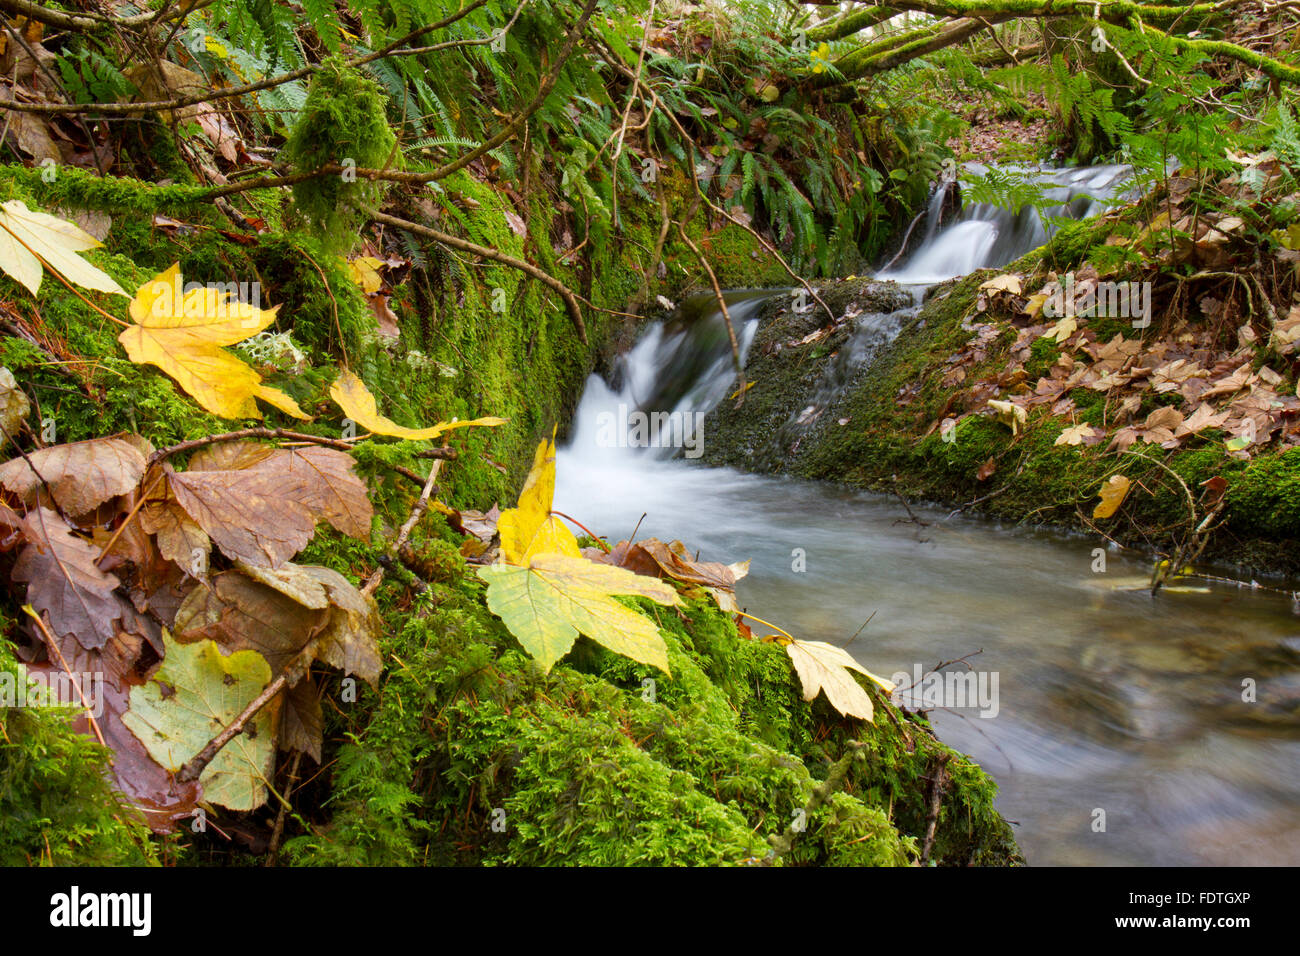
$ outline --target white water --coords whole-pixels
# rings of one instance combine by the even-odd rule
[[[913,525],[895,500],[814,483],[738,473],[665,458],[659,450],[601,446],[595,422],[619,407],[695,412],[723,399],[735,383],[720,315],[708,313],[652,329],[627,356],[620,389],[592,377],[576,415],[573,443],[559,455],[556,506],[614,542],[628,537],[644,512],[638,537],[680,538],[709,561],[752,558],[751,573],[737,588],[742,607],[802,637],[845,645],[872,614],[874,618],[848,648],[869,668],[885,675],[923,669],[979,651],[971,665],[999,676],[998,715],[982,719],[973,710],[932,712],[944,741],[976,758],[1003,789],[998,808],[1011,820],[1031,864],[1300,864],[1300,606],[1282,595],[1221,587],[1151,599],[1140,586],[1148,569],[1143,561],[1111,553],[1104,574],[1093,573],[1095,539],[1007,529],[916,507],[927,527]],[[954,225],[934,231],[895,276],[913,283],[948,277],[954,269],[1001,264],[1032,248],[1039,222],[977,207]],[[1082,184],[1115,186],[1114,168],[1060,172],[1063,205]],[[892,322],[888,315],[859,318],[863,349],[841,349],[870,362],[871,340]],[[753,340],[755,298],[731,308],[743,344]],[[1258,682],[1258,704],[1241,702],[1242,678]],[[827,373],[827,387],[843,387],[849,376]],[[1106,832],[1092,829],[1098,808],[1106,811]]]

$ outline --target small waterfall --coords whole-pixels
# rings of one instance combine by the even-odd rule
[[[1015,211],[983,202],[964,205],[959,219],[941,230],[935,230],[941,206],[936,209],[936,199],[942,200],[943,190],[936,190],[928,214],[926,239],[906,263],[877,275],[903,283],[931,285],[978,269],[1006,265],[1046,242],[1057,229],[1052,220],[1085,218],[1102,212],[1121,192],[1132,171],[1127,165],[1112,165],[1051,170],[1007,169],[1027,180],[1032,180],[1041,188],[1043,197],[1054,204],[1039,210],[1030,205]],[[986,175],[987,168],[973,163],[966,168],[974,175]]]
[[[712,294],[695,296],[685,302],[672,319],[652,326],[629,352],[620,357],[613,387],[598,375],[590,376],[575,417],[575,428],[569,452],[582,459],[602,459],[648,454],[661,458],[691,455],[700,419],[734,388],[734,363],[725,322]],[[772,293],[767,290],[727,292],[726,296],[743,363],[758,327],[757,312]]]
[[[1044,243],[1056,229],[1053,220],[1081,218],[1099,213],[1120,194],[1132,170],[1123,165],[1048,170],[1010,169],[1036,182],[1053,205],[1040,211],[1031,206],[1014,211],[988,204],[966,204],[956,221],[942,224],[946,189],[936,189],[927,206],[924,239],[905,262],[876,276],[912,288],[914,305],[890,313],[865,313],[847,319],[852,329],[849,339],[827,363],[820,380],[789,420],[770,437],[771,450],[790,448],[850,388],[878,354],[918,311],[926,289],[935,284],[979,269],[1005,265]],[[701,294],[686,300],[673,318],[650,328],[620,362],[612,384],[592,375],[577,413],[570,453],[608,466],[614,448],[623,456],[694,457],[691,446],[703,416],[729,395],[735,380],[729,338],[713,295]],[[743,360],[758,330],[758,313],[770,298],[790,295],[790,290],[745,290],[726,293]],[[981,176],[988,170],[973,164],[966,169]]]

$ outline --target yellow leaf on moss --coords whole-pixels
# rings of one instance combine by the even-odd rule
[[[542,554],[533,559],[531,567],[517,567],[502,563],[477,568],[478,574],[488,583],[487,602],[492,612],[500,617],[528,653],[547,671],[568,652],[580,632],[616,653],[669,672],[666,646],[653,619],[616,601],[615,595],[639,595],[668,606],[681,604],[676,590],[664,582],[620,568],[562,554]]]
[[[378,412],[376,399],[357,375],[345,369],[330,387],[330,396],[351,420],[371,433],[415,440],[426,440],[435,438],[451,430],[467,427],[492,427],[507,423],[507,419],[490,416],[466,421],[442,422],[428,428],[414,429],[399,425]]]
[[[1093,519],[1105,519],[1113,516],[1125,499],[1130,489],[1131,481],[1124,475],[1112,475],[1102,486],[1098,494],[1101,500],[1094,509]]]
[[[261,398],[300,420],[308,417],[287,394],[262,384],[261,376],[238,357],[224,349],[264,330],[275,320],[276,309],[262,310],[250,304],[234,301],[231,291],[212,286],[184,289],[178,263],[140,287],[128,308],[133,323],[121,332],[118,338],[132,362],[158,366],[210,413],[227,418],[262,418],[255,399]]]
[[[553,439],[541,441],[536,453],[534,462],[519,498],[517,507],[501,512],[497,525],[502,555],[507,562],[516,565],[527,565],[535,555],[553,553],[581,557],[575,537],[561,519],[552,515],[551,510],[555,484],[555,447]]]
[[[382,286],[382,279],[378,272],[384,265],[383,261],[371,256],[360,256],[346,261],[350,278],[366,293],[376,293]]]
[[[793,640],[784,645],[799,676],[806,701],[813,701],[819,693],[824,691],[830,704],[842,714],[858,717],[870,721],[873,717],[873,705],[870,697],[863,687],[851,676],[850,669],[861,673],[879,685],[889,694],[894,690],[894,684],[866,670],[845,649],[823,642]]]
[[[128,295],[111,276],[82,259],[79,253],[100,247],[101,243],[71,222],[30,209],[21,200],[11,200],[0,204],[0,269],[24,286],[34,295],[38,292],[45,267],[50,268],[69,282],[93,290],[122,295]]]

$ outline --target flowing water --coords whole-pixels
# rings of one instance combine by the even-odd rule
[[[909,684],[942,662],[968,659],[944,670],[956,674],[973,667],[975,680],[925,699],[932,677],[902,698],[908,705],[932,704],[935,728],[948,744],[973,756],[1000,784],[999,802],[1031,864],[1300,864],[1300,602],[1286,593],[1208,583],[1151,597],[1144,588],[1148,564],[1130,555],[1096,551],[1096,539],[1006,527],[914,506],[914,523],[897,500],[827,485],[704,467],[647,444],[634,419],[638,409],[671,412],[650,431],[691,454],[702,439],[694,413],[713,407],[735,385],[721,316],[698,308],[649,331],[625,358],[616,388],[593,376],[577,413],[572,442],[560,455],[556,506],[612,540],[626,539],[645,512],[637,537],[681,538],[705,560],[753,560],[737,590],[742,607],[804,638],[844,645],[869,669],[886,676],[905,673]],[[919,287],[973,268],[1003,264],[1040,243],[1046,234],[1039,220],[975,206],[946,228],[929,222],[925,241],[892,278]],[[861,316],[847,357],[828,372],[822,391],[846,388],[908,312]],[[1119,167],[1047,173],[1064,210],[1086,215],[1121,186]],[[730,310],[743,346],[753,339],[756,309],[768,293],[737,293]],[[1243,701],[1243,681],[1253,682],[1256,701]]]

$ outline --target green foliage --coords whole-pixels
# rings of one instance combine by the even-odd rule
[[[374,203],[382,193],[381,185],[349,173],[347,169],[387,167],[394,161],[396,139],[385,115],[385,99],[377,84],[344,65],[340,58],[330,58],[314,76],[307,97],[284,148],[284,158],[300,171],[309,172],[329,164],[345,167],[343,173],[320,176],[297,183],[293,188],[296,207],[314,233],[330,248],[346,249],[354,240],[355,225],[359,218],[357,206]]]
[[[159,848],[149,840],[148,830],[117,793],[109,787],[105,773],[109,752],[89,736],[73,730],[68,708],[0,708],[0,866],[40,865],[148,866],[159,862]],[[0,672],[21,681],[21,671],[6,640],[0,638]]]

